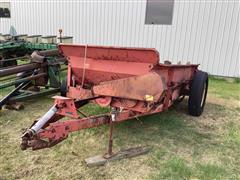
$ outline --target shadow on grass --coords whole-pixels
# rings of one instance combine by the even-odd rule
[[[134,119],[115,125],[115,137],[114,141],[116,146],[126,148],[141,145],[148,145],[152,147],[151,157],[148,162],[151,167],[155,167],[158,171],[150,178],[157,179],[187,179],[196,177],[202,179],[224,178],[229,176],[236,177],[236,171],[231,176],[230,168],[234,169],[234,167],[229,167],[229,170],[225,170],[223,166],[218,164],[213,164],[206,162],[191,162],[195,159],[203,159],[202,154],[208,149],[209,153],[216,152],[223,154],[229,150],[229,143],[226,143],[229,139],[237,145],[239,142],[239,134],[237,131],[236,127],[231,124],[228,126],[229,132],[228,139],[222,138],[222,142],[219,144],[218,134],[214,130],[218,123],[223,123],[221,122],[215,121],[227,115],[230,117],[229,113],[224,106],[208,103],[206,105],[205,113],[199,118],[188,115],[187,110],[187,104],[185,100],[182,104],[176,104],[168,111],[149,116],[143,117],[138,120]],[[210,123],[200,128],[198,122],[202,125],[203,121]],[[236,154],[232,154],[234,158]]]
[[[173,107],[167,111],[153,115],[142,117],[138,119],[134,119],[123,122],[115,125],[115,130],[117,134],[117,140],[120,146],[127,142],[128,144],[135,143],[147,144],[152,145],[156,145],[160,143],[160,142],[164,142],[168,140],[172,141],[176,144],[200,144],[207,139],[211,139],[212,135],[211,133],[199,132],[198,129],[189,123],[188,120],[195,120],[195,118],[191,118],[191,116],[187,114],[186,109],[177,107],[183,105],[180,104]],[[185,107],[184,103],[183,107]]]

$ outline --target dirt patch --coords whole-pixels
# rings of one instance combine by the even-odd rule
[[[215,97],[217,96],[212,95],[210,97],[209,95],[207,99],[208,103],[210,103],[215,104],[223,106],[230,108],[239,108],[240,106],[240,101],[233,99],[232,98],[227,100],[225,99]]]

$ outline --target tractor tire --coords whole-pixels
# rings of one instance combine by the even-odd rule
[[[200,116],[203,112],[207,95],[208,85],[208,75],[207,73],[202,71],[198,71],[195,75],[192,82],[190,92],[188,103],[188,111],[190,115],[195,116]]]
[[[66,97],[67,93],[67,79],[65,79],[67,78],[63,79],[60,87],[60,95],[64,97]]]

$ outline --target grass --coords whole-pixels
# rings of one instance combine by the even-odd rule
[[[198,118],[187,115],[187,100],[184,100],[181,104],[177,104],[168,111],[163,113],[141,118],[138,120],[132,120],[117,124],[114,128],[114,152],[122,149],[144,145],[150,146],[151,150],[148,154],[130,159],[126,159],[113,162],[101,167],[87,168],[83,162],[83,159],[94,155],[106,153],[108,138],[108,127],[104,126],[83,130],[69,135],[68,139],[50,149],[46,149],[38,151],[21,151],[19,147],[21,133],[23,132],[23,128],[30,126],[33,120],[39,117],[51,107],[52,103],[52,99],[45,97],[37,101],[32,100],[25,103],[25,109],[22,111],[12,111],[4,110],[0,112],[0,179],[113,179],[201,179],[205,180],[220,179],[240,179],[240,120],[239,101],[238,96],[239,82],[232,83],[214,78],[210,78],[209,87],[209,92],[205,109],[204,114]],[[85,112],[91,114],[96,114],[109,111],[105,108],[100,108],[92,104],[81,109]]]
[[[215,94],[218,97],[226,99],[234,99],[240,101],[240,82],[238,78],[237,80],[236,78],[235,83],[230,83],[226,82],[226,80],[213,77],[210,77],[210,81],[211,84],[211,88],[209,89],[211,94]],[[213,83],[211,83],[211,82],[215,82]]]

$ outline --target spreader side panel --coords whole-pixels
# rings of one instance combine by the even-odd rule
[[[160,98],[167,87],[165,81],[161,76],[154,72],[149,73],[144,75],[131,77],[117,80],[109,81],[93,87],[93,93],[99,95],[104,96],[108,96],[136,100],[147,101],[158,102]]]

